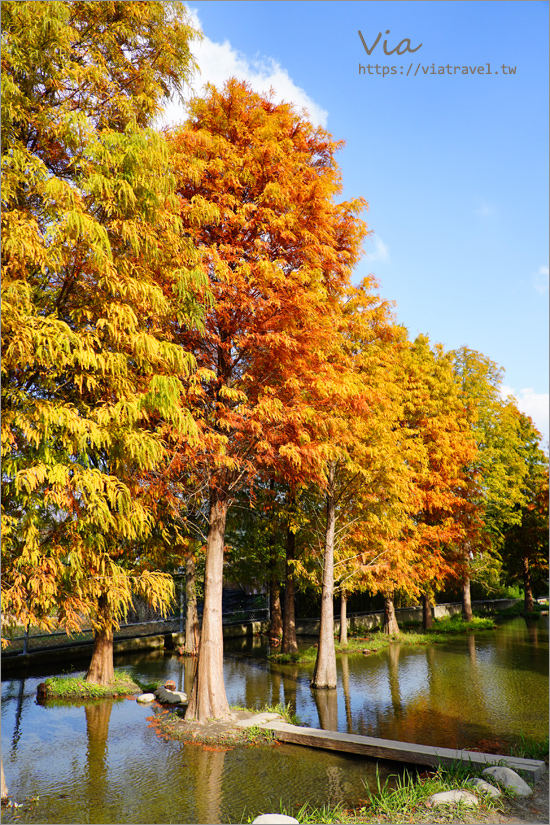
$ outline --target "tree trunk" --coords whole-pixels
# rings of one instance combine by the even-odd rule
[[[197,721],[203,723],[212,718],[227,718],[230,714],[223,677],[223,653],[222,598],[225,525],[228,506],[226,501],[214,492],[211,495],[209,529],[206,550],[203,617],[197,669],[192,691],[185,717],[185,721]]]
[[[393,598],[393,594],[391,595],[385,595],[384,604],[384,615],[383,632],[388,635],[397,634],[400,632],[395,613]]]
[[[288,526],[287,529],[286,554],[286,568],[285,575],[286,581],[284,597],[283,633],[281,651],[287,654],[298,652],[295,623],[294,586],[294,576],[292,567],[290,563],[295,557],[295,535]]]
[[[1,799],[2,803],[7,802],[9,795],[7,784],[5,778],[3,766],[3,760],[0,760],[1,772]]]
[[[185,651],[188,655],[198,655],[200,636],[199,620],[197,607],[196,586],[196,569],[194,556],[190,555],[186,561],[186,604]]]
[[[312,688],[335,689],[337,685],[336,660],[334,637],[333,595],[334,585],[334,542],[335,520],[334,483],[335,467],[331,464],[329,470],[329,488],[327,494],[327,507],[321,609],[320,630],[316,661],[311,686]]]
[[[340,630],[339,641],[341,645],[347,645],[348,641],[347,624],[347,593],[343,590],[341,594],[340,613]]]
[[[433,622],[432,611],[429,596],[423,592],[422,597],[422,605],[423,611],[422,630],[428,630],[433,626]]]
[[[272,645],[279,645],[283,634],[283,620],[281,603],[280,582],[280,577],[278,569],[278,559],[279,553],[276,538],[276,528],[274,528],[270,539],[270,551],[269,555],[270,569],[270,623],[269,638]],[[270,480],[270,493],[274,499],[275,484],[273,477]]]
[[[470,578],[466,573],[463,578],[462,595],[462,616],[463,620],[468,622],[472,621],[473,616],[471,604],[470,585]]]
[[[98,616],[103,622],[103,629],[94,633],[94,646],[91,661],[85,678],[87,682],[103,686],[108,686],[113,684],[114,680],[114,662],[113,633],[106,597],[101,595],[98,602]]]
[[[276,571],[273,570],[270,583],[270,627],[269,636],[271,643],[279,644],[283,634],[283,623],[280,594],[280,586]]]
[[[522,559],[522,568],[524,588],[524,613],[526,614],[533,613],[534,609],[534,605],[530,574],[529,561],[529,557],[525,556]]]

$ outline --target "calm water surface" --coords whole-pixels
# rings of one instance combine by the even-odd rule
[[[332,801],[357,806],[365,796],[365,783],[375,788],[377,762],[294,746],[284,746],[212,751],[159,738],[149,722],[156,710],[127,699],[72,706],[41,706],[35,702],[36,686],[48,674],[44,671],[30,678],[5,680],[2,687],[2,756],[10,793],[24,807],[4,812],[4,822],[81,823],[239,823],[260,813],[307,802],[317,805]],[[548,731],[548,623],[543,617],[539,621],[511,620],[494,631],[480,632],[446,644],[412,647],[394,646],[378,654],[338,657],[338,691],[312,691],[309,686],[313,666],[269,665],[262,657],[265,651],[258,639],[226,643],[224,674],[229,703],[260,709],[266,704],[288,703],[306,725],[425,744],[497,750],[519,740],[520,734],[542,740]],[[118,659],[117,664],[146,682],[174,678],[179,689],[190,691],[193,662],[158,652],[150,654],[134,654]],[[382,779],[400,769],[394,764],[379,762]]]

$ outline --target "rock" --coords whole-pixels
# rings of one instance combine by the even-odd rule
[[[155,695],[159,702],[165,704],[187,704],[188,701],[187,696],[184,692],[174,691],[161,686],[155,691]]]
[[[246,728],[264,725],[269,722],[276,721],[282,721],[282,717],[276,713],[265,712],[263,713],[259,713],[249,718],[236,721],[234,726],[241,728]]]
[[[502,795],[500,790],[484,780],[478,777],[468,780],[468,782],[482,792],[485,793],[494,798],[498,798]]]
[[[47,687],[45,683],[46,682],[42,682],[37,685],[37,699],[38,701],[42,701],[46,699],[47,697]]]
[[[516,794],[524,797],[532,795],[532,790],[522,778],[514,771],[510,768],[503,766],[492,766],[482,770],[482,775],[486,777],[490,777],[505,787],[511,790]]]
[[[137,697],[136,701],[142,703],[147,703],[151,702],[155,700],[155,695],[152,693],[144,693]]]
[[[164,687],[168,690],[175,691],[176,689],[176,684],[174,680],[170,679],[166,681],[165,680]]]
[[[477,798],[472,794],[463,790],[452,790],[450,791],[437,793],[430,796],[427,801],[434,806],[443,805],[449,805],[461,803],[468,806],[474,807],[479,804]]]
[[[275,825],[289,823],[295,823],[298,825],[298,820],[289,816],[281,814],[264,814],[259,816],[253,821],[253,825]]]

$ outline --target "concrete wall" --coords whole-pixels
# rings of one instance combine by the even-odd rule
[[[381,627],[383,622],[383,611],[348,615],[348,630],[358,631],[363,630],[370,630]],[[516,604],[518,600],[512,599],[500,599],[498,600],[472,601],[472,606],[475,614],[492,612],[505,609]],[[396,616],[398,623],[409,623],[422,624],[422,606],[396,609]],[[297,619],[296,624],[297,635],[309,635],[314,636],[319,634],[320,624],[320,619]],[[432,609],[432,614],[436,619],[461,614],[462,608],[461,603],[437,604]],[[334,625],[335,633],[340,631],[340,620],[335,618]]]
[[[2,656],[2,670],[6,673],[31,665],[71,660],[90,659],[93,648],[92,643],[75,646],[41,650],[15,656]],[[183,645],[185,640],[185,633],[169,633],[158,635],[119,639],[114,642],[114,654],[142,650],[152,650]],[[242,638],[268,632],[269,624],[266,620],[223,626],[223,638]],[[382,626],[383,618],[383,611],[360,614],[355,614],[348,617],[348,629],[355,631],[371,630]],[[518,600],[508,599],[471,602],[473,609],[477,614],[505,609],[517,603]],[[320,627],[320,619],[296,619],[296,633],[300,636],[318,636]],[[395,610],[398,622],[422,624],[422,607],[410,607]],[[437,605],[431,609],[435,618],[461,614],[461,604],[454,603]],[[334,630],[337,634],[340,629],[340,619],[334,619]]]
[[[48,664],[60,661],[75,660],[84,660],[83,668],[92,657],[93,643],[33,651],[15,656],[2,656],[2,669],[5,674],[31,665]],[[183,645],[185,641],[185,633],[169,633],[157,635],[118,639],[114,641],[114,654],[145,650],[157,650]],[[245,637],[267,632],[269,626],[267,622],[256,621],[248,624],[242,624],[228,625],[223,627],[224,638],[234,638]]]

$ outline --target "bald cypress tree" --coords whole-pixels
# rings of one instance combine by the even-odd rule
[[[192,34],[181,3],[7,2],[2,4],[2,159],[3,315],[2,344],[3,556],[4,610],[14,621],[49,628],[55,618],[71,632],[87,617],[96,632],[96,646],[88,679],[107,684],[112,678],[112,633],[135,591],[161,607],[172,597],[171,577],[152,568],[139,548],[151,529],[152,515],[144,494],[143,476],[163,459],[163,426],[177,427],[182,437],[193,439],[197,429],[185,405],[184,379],[194,370],[194,358],[173,340],[175,328],[200,323],[198,296],[202,283],[196,255],[182,235],[165,139],[149,127],[167,95],[180,89],[193,67],[188,43]]]

